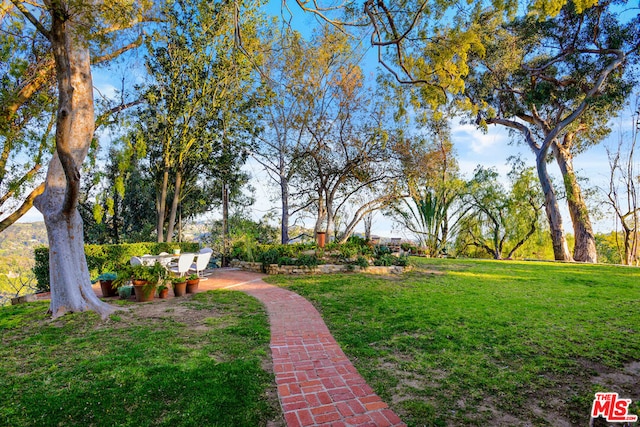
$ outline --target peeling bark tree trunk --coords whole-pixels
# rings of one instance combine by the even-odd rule
[[[289,244],[289,235],[288,231],[289,225],[289,185],[287,177],[282,173],[280,175],[281,201],[282,212],[281,215],[281,244]]]
[[[560,168],[563,178],[567,199],[568,206],[573,225],[575,237],[574,253],[573,257],[576,262],[597,263],[597,252],[594,233],[590,220],[587,207],[576,178],[572,163],[572,158],[570,152],[554,143],[553,148],[554,155]]]
[[[80,180],[79,169],[87,154],[94,132],[93,88],[91,75],[89,50],[82,41],[77,38],[70,23],[65,18],[64,4],[54,3],[52,14],[52,29],[49,35],[55,60],[59,95],[56,136],[56,151],[49,165],[44,192],[34,200],[34,205],[43,215],[48,234],[51,296],[50,311],[54,318],[69,312],[94,310],[104,318],[114,311],[113,307],[101,301],[92,290],[84,249],[82,221],[77,209]]]
[[[545,158],[546,151],[537,153],[536,160],[536,164],[538,176],[545,199],[545,209],[550,227],[554,255],[554,259],[560,261],[572,261],[572,259],[564,233],[563,227],[563,223],[555,193],[549,176],[547,170]]]

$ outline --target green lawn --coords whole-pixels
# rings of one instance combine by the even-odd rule
[[[335,337],[361,373],[380,395],[411,426],[449,426],[588,425],[591,405],[596,391],[614,391],[634,400],[632,412],[637,413],[640,396],[640,269],[623,267],[503,261],[414,259],[416,270],[401,277],[388,278],[363,275],[318,276],[293,278],[278,276],[268,280],[305,296],[316,305]]]
[[[102,322],[96,315],[83,313],[67,315],[53,321],[46,319],[47,302],[0,308],[0,426],[222,426],[264,426],[273,419],[276,427],[283,425],[275,391],[274,377],[270,371],[269,331],[266,313],[257,301],[239,292],[218,291],[198,294],[192,299],[174,299],[148,304],[127,304],[133,311],[115,313],[108,322]]]

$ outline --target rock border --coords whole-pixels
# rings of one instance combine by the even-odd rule
[[[361,267],[353,265],[335,264],[322,264],[314,267],[302,266],[296,266],[272,264],[267,265],[263,270],[263,264],[259,262],[252,262],[232,260],[230,266],[238,269],[260,273],[266,272],[266,274],[273,275],[281,274],[286,275],[311,274],[326,274],[339,273],[356,272],[379,275],[400,274],[412,270],[411,266],[377,266]]]

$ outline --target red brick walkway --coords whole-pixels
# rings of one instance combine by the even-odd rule
[[[247,293],[258,299],[266,306],[271,326],[271,348],[278,392],[288,427],[309,426],[330,426],[335,427],[358,426],[406,426],[374,392],[354,368],[330,333],[318,312],[307,300],[292,292],[263,282],[258,274],[228,271],[213,274],[211,283],[219,283],[217,276],[237,283],[221,286],[227,288],[233,288]]]

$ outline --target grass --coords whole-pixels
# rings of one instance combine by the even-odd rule
[[[615,391],[634,400],[632,412],[637,414],[640,391],[640,270],[626,267],[502,261],[415,259],[416,271],[394,278],[357,275],[290,277],[272,277],[268,280],[305,296],[316,305],[334,335],[356,367],[375,390],[409,426],[504,425],[588,425],[590,408],[596,391]]]
[[[266,313],[257,301],[239,292],[216,291],[198,294],[191,299],[174,299],[152,304],[124,305],[132,310],[117,312],[105,323],[92,313],[70,314],[53,321],[46,319],[47,302],[0,308],[0,425],[15,426],[226,426],[265,426],[270,420],[282,425],[268,351],[269,331]]]

